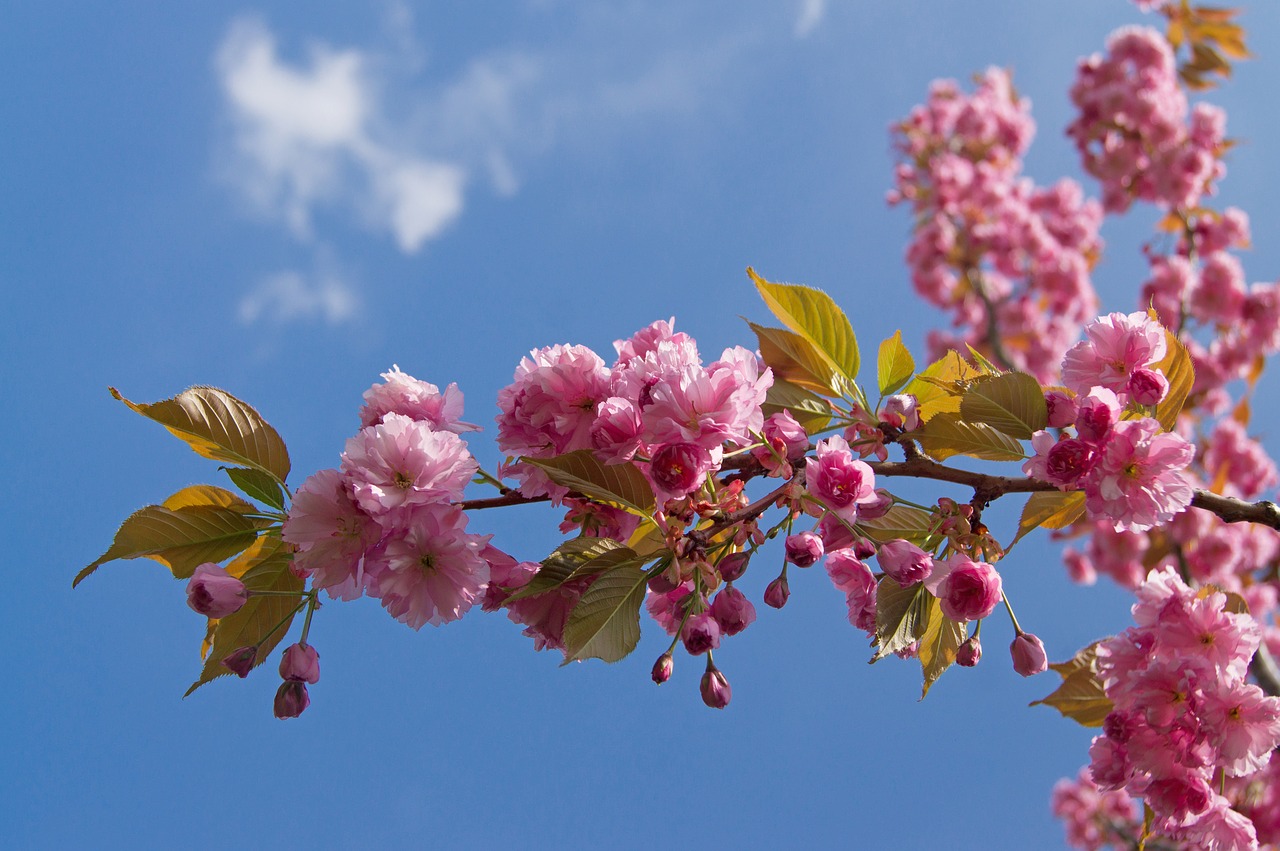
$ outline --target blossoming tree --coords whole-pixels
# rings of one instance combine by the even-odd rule
[[[254,408],[223,390],[199,386],[152,405],[115,397],[221,465],[232,486],[192,485],[128,517],[109,548],[75,577],[76,584],[112,559],[151,557],[187,583],[188,605],[207,619],[202,669],[189,692],[222,675],[247,676],[293,634],[280,656],[276,717],[301,716],[321,669],[308,633],[320,599],[371,597],[412,629],[455,621],[474,609],[505,612],[541,650],[614,663],[637,648],[643,611],[672,639],[651,670],[654,683],[668,682],[679,656],[702,657],[701,700],[712,709],[729,706],[732,688],[713,653],[756,620],[755,604],[735,584],[748,569],[767,570],[769,541],[780,538],[782,567],[761,601],[781,610],[789,599],[788,571],[822,564],[879,661],[893,655],[919,662],[925,695],[947,669],[980,664],[982,625],[1001,608],[1009,616],[1011,669],[1025,677],[1053,669],[1062,680],[1041,702],[1099,731],[1086,770],[1053,790],[1053,805],[1076,848],[1251,848],[1280,846],[1280,781],[1270,755],[1280,743],[1280,679],[1276,671],[1280,508],[1258,498],[1280,480],[1273,462],[1249,434],[1250,396],[1268,356],[1280,348],[1280,284],[1247,284],[1235,252],[1250,242],[1247,214],[1210,205],[1230,145],[1223,111],[1188,99],[1247,55],[1234,13],[1173,0],[1146,0],[1166,29],[1123,28],[1080,66],[1070,94],[1079,114],[1067,131],[1103,195],[1098,203],[1070,179],[1041,188],[1020,173],[1035,126],[1008,73],[993,68],[977,78],[973,91],[945,80],[892,131],[899,160],[889,203],[910,208],[915,228],[905,257],[918,295],[952,315],[951,330],[933,333],[920,364],[896,333],[885,336],[864,368],[858,337],[842,309],[821,290],[748,276],[779,326],[750,325],[753,347],[732,346],[711,360],[672,320],[660,320],[617,342],[611,361],[580,345],[557,344],[530,352],[497,398],[497,445],[508,461],[484,471],[469,451],[462,396],[392,368],[364,394],[360,430],[348,439],[336,466],[293,483],[286,444]],[[1092,583],[1101,572],[1135,593],[1134,624],[1051,666],[1040,638],[1019,624],[999,569],[1020,539],[1042,527],[1073,541],[1064,558],[1074,580]],[[1099,224],[1138,202],[1162,209],[1161,235],[1142,248],[1151,266],[1134,312],[1099,313],[1089,274],[1100,254]],[[563,544],[533,559],[504,552],[481,530],[483,512],[540,502],[564,508]],[[964,493],[917,503],[894,491],[902,477],[933,482]],[[995,500],[1026,498],[1016,529],[989,528],[983,514]],[[956,467],[957,456],[986,463]]]

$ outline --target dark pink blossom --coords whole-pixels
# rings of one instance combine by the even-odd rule
[[[813,532],[806,531],[789,535],[784,542],[785,557],[787,561],[801,568],[809,567],[821,559],[824,553],[824,547],[822,538]]]
[[[212,562],[200,564],[195,569],[187,585],[187,601],[189,606],[198,613],[214,619],[224,618],[240,610],[248,599],[248,592],[243,582],[238,578],[229,575],[225,569]]]
[[[939,598],[944,615],[954,621],[964,621],[981,619],[989,616],[1002,598],[1001,577],[991,564],[973,561],[962,554],[955,554],[943,561],[935,563],[935,570],[925,583],[930,592]]]
[[[320,676],[318,653],[312,645],[297,643],[286,648],[280,661],[279,672],[283,680],[290,681],[305,682],[311,684],[317,683]]]
[[[818,442],[815,457],[808,458],[806,464],[806,485],[810,494],[826,509],[851,522],[857,518],[859,504],[875,500],[875,477],[871,467],[864,462],[854,459],[847,443],[842,437],[835,436]]]
[[[786,574],[784,573],[772,581],[767,587],[763,599],[766,604],[776,609],[780,609],[786,605],[790,595],[789,587]]]
[[[258,646],[245,646],[237,649],[220,661],[222,665],[241,678],[246,678],[254,666],[258,651]]]
[[[756,620],[756,611],[749,599],[731,584],[719,592],[713,601],[709,611],[724,635],[732,636],[742,631]]]
[[[700,655],[720,646],[721,630],[718,622],[711,611],[704,611],[688,618],[681,632],[681,638],[687,651],[692,655]]]
[[[731,702],[732,690],[728,681],[721,671],[713,667],[709,667],[702,677],[700,684],[700,691],[704,704],[711,708],[723,709]]]
[[[673,673],[674,663],[672,654],[668,651],[663,654],[656,660],[651,672],[651,678],[655,683],[660,685],[668,681]]]
[[[784,410],[772,415],[764,421],[762,432],[763,445],[755,447],[751,454],[764,468],[771,477],[790,475],[791,463],[802,458],[808,450],[809,440],[807,433],[794,418],[789,411]]]
[[[306,682],[289,680],[282,683],[278,689],[274,701],[274,716],[280,719],[295,718],[308,708],[310,702]]]
[[[964,641],[957,650],[956,655],[956,663],[964,667],[975,667],[979,662],[982,655],[981,643],[975,634]]]

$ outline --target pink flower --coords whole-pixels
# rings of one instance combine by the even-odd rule
[[[981,645],[978,637],[975,635],[969,637],[966,641],[961,644],[956,653],[956,663],[964,667],[974,667],[979,663],[982,653]]]
[[[240,610],[248,599],[248,593],[244,584],[240,579],[229,575],[225,569],[214,563],[203,563],[195,568],[187,588],[187,601],[189,606],[198,613],[214,619],[224,618]]]
[[[1015,638],[1010,647],[1014,670],[1021,675],[1026,677],[1047,671],[1047,657],[1042,641],[1036,636],[1030,633],[1020,632]]]
[[[1259,839],[1253,822],[1246,816],[1232,808],[1231,802],[1217,794],[1211,807],[1177,832],[1179,838],[1188,843],[1186,847],[1192,847],[1206,851],[1257,851]]]
[[[764,445],[754,448],[751,454],[764,468],[770,476],[785,476],[790,474],[791,463],[801,459],[808,450],[809,440],[808,435],[790,413],[784,410],[774,414],[764,421],[762,434]]]
[[[591,443],[597,457],[606,464],[613,465],[630,461],[641,446],[640,436],[641,426],[639,411],[631,400],[613,395],[597,405],[597,416],[590,430]]]
[[[651,352],[656,351],[663,342],[692,345],[693,339],[682,332],[674,332],[673,328],[675,320],[673,316],[670,320],[658,320],[638,331],[628,340],[618,340],[613,343],[618,356],[617,366],[624,366],[636,359],[642,359]]]
[[[651,678],[655,683],[660,685],[668,681],[673,673],[674,663],[672,654],[668,651],[663,654],[656,660],[651,672]]]
[[[705,611],[690,617],[686,622],[681,634],[681,638],[687,651],[692,655],[700,655],[720,646],[721,630],[719,624],[710,611]]]
[[[722,672],[713,667],[709,667],[702,677],[700,685],[700,692],[705,705],[711,708],[723,709],[731,702],[732,692],[730,685]]]
[[[498,447],[512,455],[544,458],[591,446],[591,431],[599,404],[609,397],[609,372],[600,358],[588,348],[581,346],[556,345],[534,351],[518,365],[512,383],[499,392]]]
[[[1271,753],[1280,743],[1280,698],[1267,696],[1258,686],[1240,681],[1219,684],[1216,689],[1206,690],[1202,711],[1202,715],[1211,740],[1219,753],[1219,762],[1229,775],[1242,776],[1261,770],[1271,760]]]
[[[852,625],[874,635],[876,628],[875,615],[876,611],[877,589],[876,581],[869,567],[859,559],[853,549],[838,549],[827,553],[826,569],[834,586],[845,594],[849,620]]]
[[[379,425],[367,427],[347,442],[341,466],[354,499],[361,509],[372,515],[378,515],[409,506],[446,502],[459,498],[477,467],[464,442],[453,433],[433,431],[427,424],[390,412]]]
[[[821,559],[824,553],[824,548],[822,538],[813,532],[806,531],[790,535],[786,538],[784,545],[785,555],[787,561],[801,568],[809,567]]]
[[[364,555],[379,542],[382,532],[376,521],[357,506],[347,489],[344,477],[336,470],[321,470],[309,477],[296,493],[281,532],[282,539],[298,548],[294,556],[294,568],[312,577],[313,587],[327,590],[331,597],[345,600],[354,599],[363,593],[365,581],[362,566]]]
[[[1143,531],[1168,522],[1190,504],[1194,491],[1183,472],[1194,456],[1194,448],[1176,433],[1162,433],[1158,422],[1149,418],[1118,422],[1100,452],[1096,464],[1083,480],[1089,517],[1110,520],[1117,530]]]
[[[716,565],[722,579],[729,583],[735,581],[743,575],[749,562],[751,553],[747,552],[740,552],[727,555]]]
[[[675,635],[681,624],[686,610],[692,601],[689,596],[693,593],[693,580],[687,580],[673,589],[665,590],[670,587],[668,583],[657,588],[651,580],[645,603],[646,609],[649,613],[668,635]]]
[[[650,478],[660,502],[685,496],[701,487],[706,480],[707,474],[716,464],[712,454],[699,445],[690,443],[676,443],[662,446],[654,451],[649,468]]]
[[[310,702],[306,684],[301,681],[285,681],[280,685],[274,700],[274,716],[279,719],[296,718],[309,706]]]
[[[1162,373],[1156,370],[1148,368],[1139,368],[1130,376],[1126,389],[1131,399],[1138,404],[1151,406],[1157,404],[1165,398],[1169,389],[1169,383]]]
[[[858,504],[875,500],[875,477],[871,467],[864,462],[854,459],[845,439],[837,435],[817,443],[816,456],[808,458],[806,464],[806,485],[809,493],[827,509],[851,522],[857,518]]]
[[[364,393],[365,404],[360,413],[362,428],[382,423],[385,414],[394,413],[428,423],[432,429],[457,433],[480,430],[478,426],[460,421],[463,411],[463,394],[451,383],[442,394],[435,385],[421,381],[400,371],[398,365],[393,365],[392,370],[382,374],[383,383],[374,385]]]
[[[929,554],[917,546],[905,540],[895,539],[881,544],[877,553],[878,562],[885,572],[889,576],[903,588],[909,587],[928,578],[933,569],[933,559]]]
[[[320,674],[318,658],[318,653],[312,645],[297,643],[286,648],[282,656],[279,668],[280,675],[284,680],[302,682],[313,684],[318,682]]]
[[[913,394],[902,394],[887,397],[881,407],[879,414],[879,420],[904,432],[913,431],[919,427],[918,400]]]
[[[1077,433],[1080,439],[1092,444],[1099,444],[1106,439],[1115,423],[1119,421],[1123,408],[1114,392],[1105,388],[1096,386],[1091,388],[1087,396],[1077,399],[1077,414],[1075,422]]]
[[[929,591],[939,598],[944,615],[954,621],[960,622],[985,618],[991,613],[1002,598],[1001,577],[991,564],[973,561],[962,554],[955,554],[943,561],[935,563],[935,570],[925,583]]]
[[[1056,440],[1048,432],[1041,430],[1032,435],[1032,445],[1037,454],[1024,463],[1022,469],[1027,475],[1051,483],[1063,491],[1075,488],[1094,463],[1095,455],[1094,447],[1082,440],[1070,438]]]
[[[709,611],[724,635],[732,636],[742,631],[756,620],[755,608],[742,592],[732,586],[726,586],[715,598]]]
[[[418,630],[426,623],[437,625],[459,619],[480,598],[489,579],[489,565],[481,555],[487,539],[464,532],[468,520],[461,510],[450,506],[427,505],[417,507],[402,517],[403,525],[392,531],[380,555],[368,565],[370,594],[381,599],[383,605],[392,616]]]
[[[1097,384],[1118,393],[1125,392],[1130,376],[1138,369],[1150,366],[1164,358],[1167,348],[1164,329],[1144,313],[1137,312],[1130,314],[1112,313],[1084,325],[1086,339],[1069,350],[1064,357],[1062,367],[1064,385],[1078,393],[1085,393]]]
[[[1050,390],[1045,393],[1045,399],[1048,416],[1047,426],[1051,428],[1064,428],[1071,425],[1075,422],[1077,413],[1075,397],[1067,392],[1060,390]]]

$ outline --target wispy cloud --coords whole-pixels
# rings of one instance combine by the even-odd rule
[[[376,129],[387,125],[374,85],[367,72],[368,59],[360,50],[335,50],[320,44],[311,47],[309,64],[294,67],[279,58],[273,34],[256,18],[237,18],[217,54],[217,66],[234,128],[232,178],[262,211],[280,216],[299,240],[312,238],[313,209],[324,204],[353,207],[376,228],[388,230],[402,251],[413,254],[462,214],[466,173],[460,166],[401,148],[380,137]]]
[[[353,289],[335,274],[323,273],[309,279],[300,272],[289,270],[265,276],[253,291],[241,299],[238,312],[240,321],[245,324],[264,322],[282,324],[305,320],[312,321],[321,320],[333,326],[356,317],[359,303]]]
[[[827,0],[801,0],[801,7],[795,23],[794,34],[796,38],[804,38],[811,34],[822,22],[825,16],[827,8]]]

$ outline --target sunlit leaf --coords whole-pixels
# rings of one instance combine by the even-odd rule
[[[1019,372],[1009,372],[978,379],[961,397],[960,416],[965,422],[986,424],[1007,435],[1020,439],[1030,439],[1034,432],[1044,429],[1047,424],[1047,411],[1043,388],[1033,376]]]
[[[598,658],[610,663],[625,658],[636,646],[639,639],[639,610],[644,600],[647,584],[647,574],[638,564],[624,564],[602,573],[584,593],[569,615],[564,629],[565,663],[591,658]]]
[[[882,395],[890,395],[901,389],[912,376],[915,370],[914,359],[902,341],[902,333],[900,329],[881,343],[878,354],[877,365],[877,373],[879,390]]]
[[[1063,663],[1052,663],[1049,667],[1063,677],[1063,681],[1055,691],[1041,700],[1034,701],[1030,705],[1046,705],[1055,708],[1065,717],[1069,718],[1086,727],[1100,727],[1114,706],[1106,695],[1096,671],[1096,652],[1097,642],[1081,650],[1073,659]]]
[[[775,379],[773,385],[768,389],[762,411],[766,417],[783,410],[789,411],[799,424],[810,434],[822,431],[829,424],[831,417],[831,407],[827,400],[810,391],[785,381]]]
[[[271,475],[252,468],[230,467],[223,468],[234,484],[250,497],[254,498],[275,509],[284,510],[285,504],[284,492],[281,486]]]
[[[524,462],[542,469],[553,482],[591,499],[615,505],[643,517],[651,516],[656,503],[652,488],[641,472],[633,464],[606,465],[599,461],[591,450],[584,449],[545,459],[522,458]]]
[[[595,574],[622,564],[636,561],[640,558],[634,550],[608,538],[579,537],[565,542],[541,562],[541,567],[526,584],[518,589],[505,600],[507,604],[554,590],[569,581],[585,575]]]
[[[1064,492],[1055,490],[1032,493],[1022,512],[1015,542],[1031,531],[1042,526],[1051,529],[1066,528],[1083,516],[1085,509],[1085,495],[1082,491]]]
[[[881,517],[858,520],[858,528],[878,543],[896,539],[904,539],[923,547],[935,532],[932,514],[919,508],[896,503]]]
[[[759,351],[766,365],[772,369],[775,381],[782,380],[829,397],[839,396],[833,367],[814,345],[800,335],[784,329],[770,328],[748,322],[759,342]]]
[[[205,663],[198,678],[183,696],[189,695],[205,683],[232,672],[220,662],[238,648],[257,645],[258,649],[254,666],[263,664],[277,645],[287,634],[294,612],[298,609],[305,582],[292,572],[289,546],[276,537],[263,536],[249,549],[226,567],[229,573],[240,577],[251,592],[273,592],[269,595],[250,594],[248,601],[240,610],[211,624],[213,638],[211,645],[204,653]]]
[[[972,381],[988,373],[964,359],[957,351],[950,350],[944,356],[928,366],[907,385],[904,392],[916,395],[919,405],[919,414],[922,422],[926,422],[938,413],[958,413],[960,409],[960,399]]]
[[[1024,459],[1023,448],[1018,441],[987,425],[962,421],[958,414],[940,413],[909,435],[918,442],[925,453],[940,461],[958,454],[993,461],[1015,461]]]
[[[223,390],[205,386],[197,386],[184,391],[174,398],[151,404],[139,404],[126,399],[114,388],[109,388],[112,395],[140,414],[159,423],[203,457],[261,470],[283,484],[290,470],[290,462],[285,444],[275,430],[249,405]]]
[[[118,559],[150,558],[166,566],[179,579],[189,578],[200,563],[218,562],[240,552],[253,543],[259,531],[269,525],[271,521],[247,516],[242,508],[210,504],[187,504],[175,510],[159,505],[146,506],[133,514],[121,525],[110,548],[75,577],[73,588],[105,562]],[[192,498],[195,488],[188,488],[170,498],[183,500]],[[228,492],[222,491],[245,506],[252,507]]]
[[[874,662],[910,646],[925,633],[932,610],[930,601],[934,599],[921,582],[905,590],[891,578],[886,576],[879,581],[877,590],[876,637],[877,650],[870,662]]]
[[[1169,389],[1165,398],[1156,406],[1155,417],[1166,430],[1172,430],[1176,427],[1177,418],[1192,388],[1195,378],[1194,366],[1190,354],[1178,338],[1166,329],[1167,352],[1165,358],[1153,367],[1164,374],[1169,384]]]
[[[749,267],[748,272],[766,304],[778,319],[788,328],[812,343],[834,368],[851,382],[856,382],[860,363],[859,351],[855,334],[845,314],[825,292],[805,286],[767,282]]]
[[[929,594],[929,613],[926,619],[927,625],[919,640],[918,655],[924,677],[921,698],[923,700],[932,686],[947,668],[954,663],[958,649],[967,638],[967,622],[956,622],[943,615],[941,609],[941,601]]]

